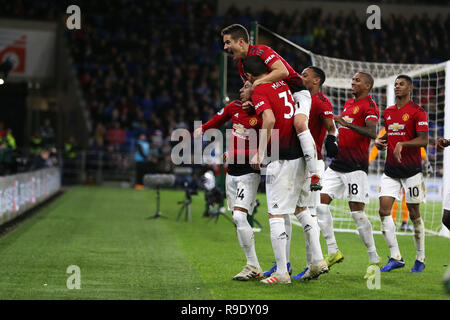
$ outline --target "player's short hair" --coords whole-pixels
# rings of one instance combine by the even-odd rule
[[[364,72],[357,72],[360,74],[364,75],[364,77],[366,81],[366,83],[369,83],[370,85],[369,91],[370,90],[371,90],[374,84],[374,80],[372,76],[368,73]]]
[[[407,75],[403,74],[399,75],[398,75],[395,80],[400,79],[405,79],[408,83],[408,84],[412,85],[413,83],[413,81],[411,77]]]
[[[316,76],[320,78],[320,87],[325,82],[326,78],[325,72],[321,69],[319,67],[313,66],[309,66],[308,68],[313,70]]]
[[[243,38],[246,43],[250,42],[249,41],[249,34],[246,28],[240,24],[233,24],[229,26],[222,29],[221,34],[222,38],[225,35],[231,35],[231,38],[236,41],[240,38]]]
[[[267,68],[263,60],[258,56],[251,56],[244,59],[243,60],[243,65],[242,63],[244,73],[249,73],[254,76],[258,76],[267,72]]]

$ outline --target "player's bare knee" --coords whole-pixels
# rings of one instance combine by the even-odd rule
[[[308,118],[302,114],[299,114],[294,117],[294,126],[296,130],[297,135],[298,134],[307,130],[308,130]]]
[[[419,204],[413,204],[407,203],[407,207],[409,212],[410,219],[413,220],[417,219],[421,217],[420,213],[420,209]]]
[[[321,193],[320,196],[320,203],[322,204],[329,205],[331,203],[332,199],[328,194]]]
[[[297,215],[302,212],[306,210],[308,208],[306,207],[299,207],[297,206],[295,211],[295,215]]]

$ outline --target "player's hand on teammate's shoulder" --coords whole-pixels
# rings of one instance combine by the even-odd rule
[[[386,149],[387,147],[387,141],[386,139],[376,138],[374,143],[377,148],[377,149],[382,151]]]

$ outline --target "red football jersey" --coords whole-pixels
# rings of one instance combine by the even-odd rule
[[[241,175],[253,172],[259,172],[251,168],[249,164],[249,157],[256,153],[257,143],[255,143],[254,149],[250,150],[249,137],[250,133],[257,137],[263,120],[252,110],[248,112],[242,108],[242,102],[238,100],[234,100],[217,113],[210,121],[202,125],[202,131],[204,132],[209,129],[214,128],[219,128],[231,119],[232,121],[232,133],[233,143],[229,143],[229,147],[233,149],[227,151],[233,156],[233,163],[229,163],[227,172],[231,175]],[[239,163],[240,159],[245,159],[245,163]],[[251,133],[249,130],[255,130]]]
[[[278,143],[280,160],[285,160],[296,159],[303,156],[298,138],[297,138],[293,124],[294,114],[294,101],[288,85],[283,80],[273,83],[268,83],[257,86],[254,90],[252,96],[252,100],[257,114],[261,116],[262,112],[267,109],[272,109],[275,117],[275,122],[274,129],[278,130],[279,138]],[[268,148],[268,155],[270,155],[270,145],[278,142],[270,140]]]
[[[427,115],[426,111],[419,105],[410,100],[406,105],[399,109],[394,105],[385,109],[384,114],[384,118],[388,144],[387,155],[385,165],[385,174],[393,178],[405,178],[410,177],[422,171],[422,165],[421,152],[420,148],[403,148],[401,154],[402,158],[400,164],[395,158],[393,154],[395,147],[398,142],[411,140],[417,137],[417,132],[429,132]]]
[[[346,127],[340,127],[338,139],[338,155],[332,162],[330,166],[333,170],[341,172],[350,172],[360,170],[368,172],[368,167],[369,147],[371,139],[361,135]],[[348,122],[362,127],[365,126],[366,121],[379,121],[379,111],[378,107],[370,95],[369,96],[356,102],[354,99],[350,99],[345,102],[342,118]]]
[[[290,85],[290,82],[297,85],[301,85],[302,81],[299,74],[277,53],[271,48],[265,45],[251,45],[250,43],[248,52],[247,57],[256,55],[262,59],[266,65],[269,72],[271,65],[280,59],[285,66],[289,73],[289,75],[284,79],[287,84]],[[239,60],[238,65],[239,72],[241,77],[244,82],[248,80],[244,74],[242,60]]]
[[[312,96],[311,107],[309,118],[308,126],[312,136],[316,144],[317,154],[319,160],[323,159],[322,154],[322,148],[326,133],[327,132],[322,120],[328,118],[333,119],[333,108],[329,100],[325,96],[322,91]]]

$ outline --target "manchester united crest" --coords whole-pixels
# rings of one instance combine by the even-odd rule
[[[353,114],[357,114],[359,111],[360,110],[359,107],[355,107],[353,110]]]
[[[410,117],[409,114],[405,113],[404,115],[403,113],[402,119],[403,121],[407,121],[409,118]]]
[[[249,124],[252,126],[255,126],[258,122],[256,118],[252,118],[249,120]]]

